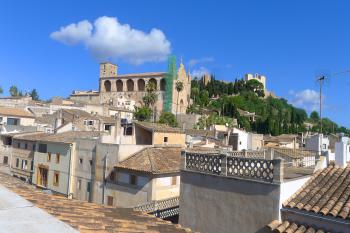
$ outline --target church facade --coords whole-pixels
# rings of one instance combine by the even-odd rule
[[[173,79],[167,78],[167,72],[150,72],[146,73],[118,74],[118,66],[110,62],[100,63],[99,91],[74,91],[70,98],[78,102],[101,104],[113,106],[120,106],[121,101],[129,100],[134,103],[138,107],[142,106],[142,99],[146,92],[146,87],[148,83],[152,82],[156,88],[156,91],[158,98],[154,108],[159,113],[163,111],[165,105],[166,97],[171,107],[171,112],[176,114],[176,108],[178,113],[186,113],[186,109],[190,104],[191,78],[189,74],[188,75],[182,62],[177,70],[177,76]],[[183,90],[178,93],[176,89],[176,82],[180,82],[179,81],[183,83]],[[170,97],[165,93],[170,88],[171,93]],[[171,85],[167,84],[168,79],[171,83]]]

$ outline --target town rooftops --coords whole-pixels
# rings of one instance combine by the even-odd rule
[[[101,233],[124,232],[165,232],[169,233],[184,232],[191,232],[190,230],[160,219],[153,216],[134,211],[132,209],[109,207],[83,201],[73,199],[69,199],[61,196],[47,194],[36,188],[17,179],[3,173],[0,173],[0,185],[1,185],[32,203],[37,207],[59,220],[69,225],[82,233],[88,233],[92,232]],[[11,224],[16,224],[16,220],[17,216],[12,216],[12,220]],[[45,224],[45,219],[42,219],[42,224]],[[51,229],[48,225],[46,229]],[[25,211],[23,207],[21,211]],[[32,222],[28,222],[29,226]],[[3,224],[7,224],[2,222],[0,225]]]
[[[50,142],[65,143],[73,143],[75,140],[80,139],[92,139],[97,137],[100,136],[101,132],[97,131],[69,131],[67,132],[60,133],[54,134],[50,134],[41,132],[29,133],[25,133],[16,135],[12,138],[16,139],[32,141]]]
[[[4,107],[0,107],[0,115],[7,116],[21,117],[26,118],[34,118],[34,115],[28,111],[25,110],[21,108],[16,108]]]
[[[325,233],[326,231],[312,227],[309,226],[305,224],[300,224],[293,222],[285,221],[281,222],[277,220],[275,220],[269,224],[268,227],[270,230],[276,233],[282,233],[286,232],[291,233]]]
[[[194,136],[209,137],[214,137],[215,135],[215,131],[213,130],[196,129],[186,129],[185,132],[188,135]]]
[[[165,147],[155,148],[146,148],[134,154],[127,159],[119,163],[116,167],[121,169],[125,169],[135,171],[148,173],[153,174],[162,174],[178,172],[180,171],[181,157],[181,148],[175,147]]]
[[[145,73],[139,73],[123,74],[119,75],[110,77],[102,78],[101,79],[119,78],[139,78],[156,77],[162,77],[167,73],[165,72],[147,72]]]
[[[350,216],[350,165],[344,168],[340,168],[332,165],[324,169],[317,171],[304,186],[286,201],[283,205],[284,208],[291,208],[312,213],[323,216],[328,216],[345,220],[349,220]]]
[[[104,116],[92,114],[82,110],[78,109],[61,109],[61,111],[62,111],[69,114],[74,118],[78,118],[90,120],[101,120],[105,123],[115,123],[117,120],[113,118],[108,116]],[[57,115],[57,112],[56,113]]]
[[[71,96],[87,96],[94,95],[98,96],[99,94],[99,92],[95,90],[83,91],[76,90],[72,92]]]
[[[137,126],[139,126],[149,131],[159,132],[176,133],[185,133],[183,132],[185,131],[180,128],[176,127],[172,127],[165,124],[155,123],[140,121],[136,121],[133,123]]]

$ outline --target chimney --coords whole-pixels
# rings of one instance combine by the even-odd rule
[[[343,168],[347,166],[347,163],[350,159],[350,151],[349,138],[347,137],[342,137],[339,142],[336,142],[335,147],[335,164]]]

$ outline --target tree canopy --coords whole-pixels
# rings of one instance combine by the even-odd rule
[[[203,79],[192,79],[192,88],[191,97],[194,103],[186,109],[188,113],[207,114],[208,116],[201,119],[198,125],[201,128],[207,127],[220,121],[225,123],[224,119],[230,119],[235,118],[240,126],[249,131],[254,131],[260,133],[276,135],[292,133],[298,133],[306,131],[305,122],[311,122],[314,124],[313,131],[318,132],[319,124],[319,117],[317,112],[312,112],[309,117],[305,110],[300,108],[295,107],[282,98],[264,97],[264,86],[258,80],[236,80],[233,82],[225,82],[216,80],[212,75],[211,80],[207,85],[204,85]],[[350,133],[345,127],[340,127],[335,123],[329,119],[323,118],[323,133],[341,132]],[[240,110],[247,111],[255,114],[254,121],[252,116],[240,115]]]

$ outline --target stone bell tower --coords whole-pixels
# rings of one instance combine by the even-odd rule
[[[118,66],[112,63],[108,62],[102,62],[104,63],[100,63],[100,78],[114,77],[118,76],[117,75]]]

